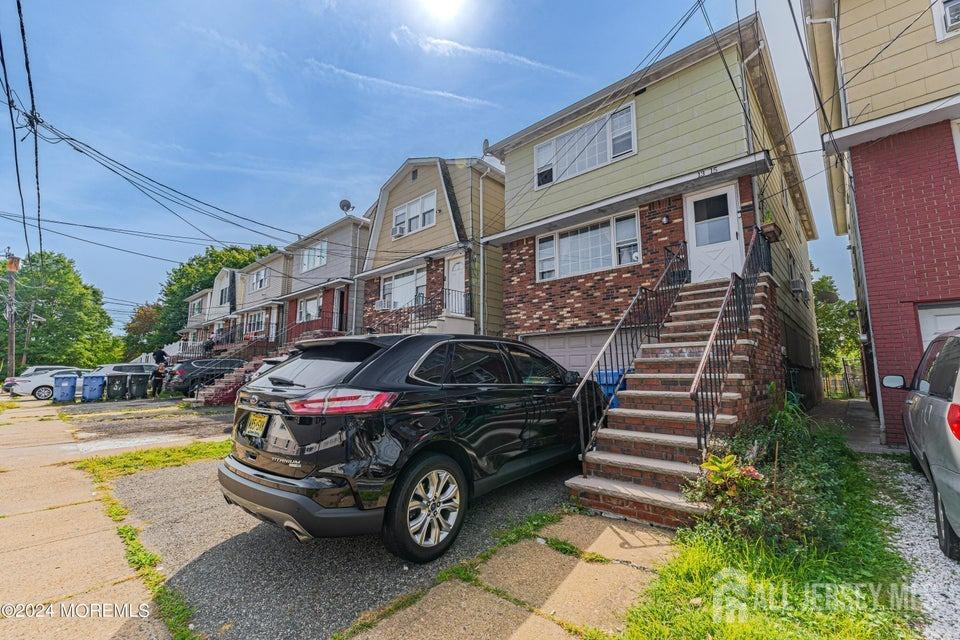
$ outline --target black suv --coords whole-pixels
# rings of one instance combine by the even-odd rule
[[[458,535],[469,499],[575,455],[579,449],[578,416],[571,398],[580,378],[535,349],[519,342],[478,336],[438,335],[388,335],[323,339],[297,345],[304,351],[244,386],[237,395],[231,454],[219,466],[219,479],[225,499],[257,517],[291,531],[300,539],[381,533],[388,550],[411,561],[428,562],[442,555]],[[599,387],[590,382],[593,401],[603,397]]]
[[[171,366],[166,383],[166,389],[170,391],[179,392],[189,396],[194,394],[198,388],[222,377],[228,373],[245,365],[245,360],[233,358],[205,358],[184,361]]]

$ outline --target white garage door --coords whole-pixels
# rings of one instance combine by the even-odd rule
[[[955,304],[943,305],[918,306],[919,320],[924,350],[938,334],[960,328],[960,305]]]
[[[523,341],[544,352],[567,369],[585,374],[610,334],[610,329],[601,331],[575,332],[523,337]]]

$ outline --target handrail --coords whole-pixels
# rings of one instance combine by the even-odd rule
[[[582,459],[593,444],[596,433],[604,421],[616,397],[616,392],[632,367],[636,354],[644,340],[659,339],[661,328],[682,286],[690,279],[685,242],[675,244],[676,250],[666,247],[665,267],[653,288],[640,287],[613,329],[573,393],[572,399],[577,409]],[[596,392],[597,383],[610,390],[602,401]]]
[[[770,271],[772,267],[770,242],[755,225],[741,271],[742,275],[732,272],[725,294],[690,387],[689,394],[695,405],[696,431],[698,448],[705,450],[723,398],[723,390],[738,335],[748,329],[751,309],[758,281],[761,273]]]
[[[428,299],[417,295],[410,303],[389,312],[367,331],[370,333],[418,333],[439,317],[445,312],[463,315],[471,315],[470,300],[465,291],[444,288],[434,292]]]

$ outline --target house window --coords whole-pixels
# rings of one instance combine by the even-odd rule
[[[253,273],[249,280],[249,291],[256,291],[264,288],[268,281],[268,269],[264,267]]]
[[[537,279],[542,281],[560,277],[565,277],[640,262],[640,245],[637,215],[633,213],[606,219],[589,225],[540,237],[537,242]]]
[[[387,308],[399,308],[423,302],[426,292],[426,268],[417,269],[384,277],[381,281],[381,299],[385,301]]]
[[[201,315],[203,308],[203,303],[202,298],[195,300],[191,303],[191,315]]]
[[[319,295],[306,298],[300,299],[297,306],[297,323],[310,321],[318,318],[322,301]]]
[[[635,111],[632,103],[536,146],[534,151],[535,171],[535,189],[573,177],[623,158],[635,152]]]
[[[222,287],[219,292],[219,305],[223,305],[227,303],[229,298],[228,297],[229,290],[228,287]]]
[[[418,169],[413,169],[411,172],[411,181],[413,181],[417,180],[418,176]]]
[[[436,221],[436,199],[437,193],[435,190],[423,196],[394,209],[393,218],[392,237],[395,238],[411,234],[434,225]]]
[[[696,242],[696,246],[701,247],[728,241],[730,237],[729,203],[727,193],[714,196],[694,201],[694,227]]]
[[[264,328],[264,311],[258,311],[260,312],[253,313],[247,316],[246,327],[246,333],[255,333],[262,332]]]
[[[300,265],[300,271],[301,273],[323,266],[327,263],[327,241],[325,239],[303,250],[301,254]]]
[[[938,42],[954,36],[960,35],[960,0],[937,0],[932,3],[930,7],[933,14],[933,20],[935,27],[936,38]]]

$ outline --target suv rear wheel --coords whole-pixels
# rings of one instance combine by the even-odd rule
[[[939,546],[944,554],[951,559],[960,561],[960,539],[957,535],[946,516],[942,499],[935,485],[931,484],[934,496],[934,504],[936,515],[937,534]]]
[[[394,486],[384,522],[383,537],[385,546],[397,556],[418,563],[427,563],[439,557],[454,543],[462,525],[466,508],[467,486],[465,474],[455,460],[443,454],[431,453],[413,462],[402,474]]]

